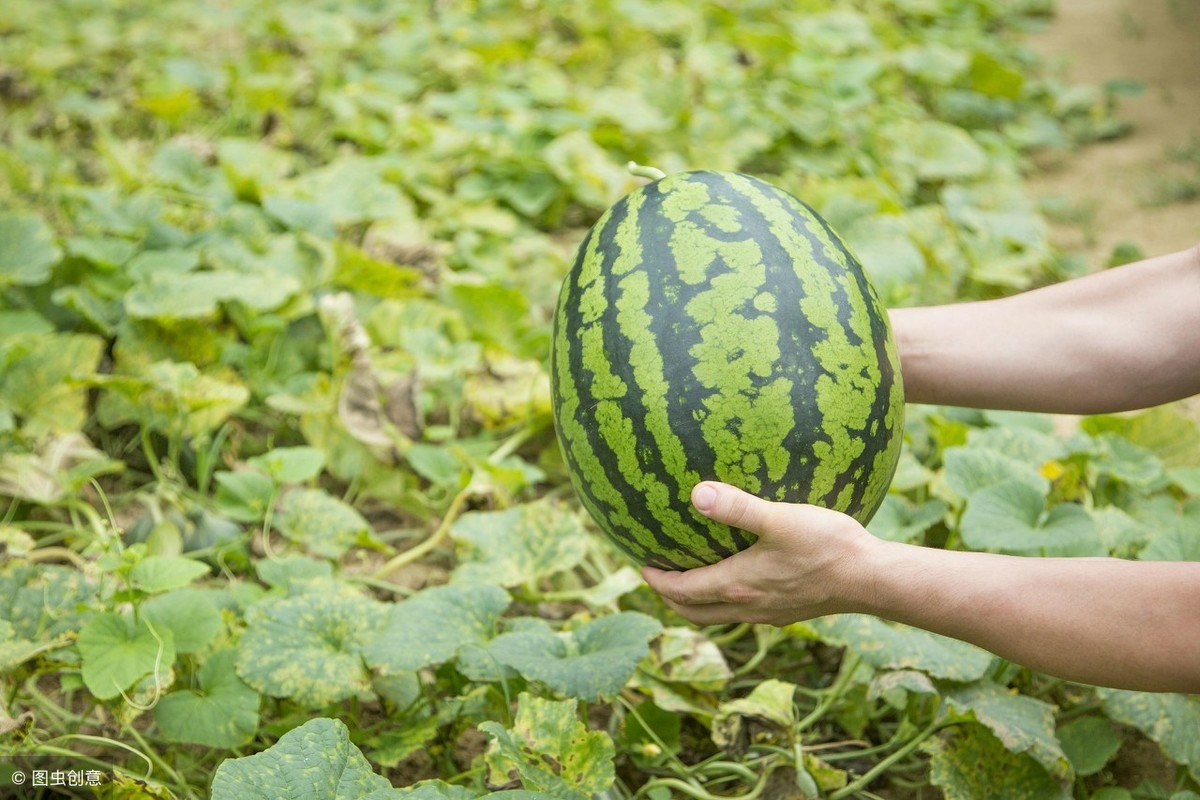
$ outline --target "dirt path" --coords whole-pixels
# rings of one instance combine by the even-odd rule
[[[1200,199],[1152,207],[1147,201],[1163,198],[1165,175],[1197,176],[1200,165],[1172,162],[1170,152],[1189,145],[1200,146],[1200,0],[1058,0],[1058,15],[1049,29],[1030,38],[1031,45],[1047,58],[1066,60],[1069,81],[1099,85],[1113,79],[1135,79],[1146,87],[1139,96],[1120,98],[1117,115],[1133,125],[1133,133],[1118,140],[1095,144],[1031,177],[1034,194],[1064,200],[1073,211],[1074,224],[1055,226],[1059,246],[1083,253],[1094,268],[1104,262],[1117,244],[1131,241],[1148,256],[1178,250],[1200,242]]]

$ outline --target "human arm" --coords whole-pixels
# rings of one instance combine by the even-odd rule
[[[1200,246],[1000,299],[930,307],[893,309],[890,315],[900,353],[906,396],[911,402],[1080,414],[1110,412],[1142,408],[1200,393]]]
[[[771,503],[724,484],[705,482],[695,488],[692,501],[703,514],[759,535],[755,545],[712,566],[679,573],[645,568],[644,577],[672,608],[699,625],[743,620],[781,625],[830,613],[869,613],[977,644],[1011,661],[1070,680],[1138,690],[1200,692],[1200,563],[1123,561],[1118,559],[1028,558],[927,548],[879,540],[845,514],[813,506]]]

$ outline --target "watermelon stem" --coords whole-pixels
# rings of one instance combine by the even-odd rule
[[[666,177],[666,173],[654,167],[641,165],[631,160],[627,164],[627,169],[632,175],[646,178],[652,180],[659,180]]]

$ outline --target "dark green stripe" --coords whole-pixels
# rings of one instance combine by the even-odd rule
[[[620,376],[614,366],[627,363],[631,340],[621,332],[615,318],[620,294],[613,264],[622,254],[616,239],[620,225],[629,223],[629,197],[614,206],[606,222],[596,230],[596,252],[600,257],[599,273],[607,279],[603,289],[606,305],[602,318],[592,323],[583,322],[579,299],[582,288],[578,284],[589,251],[582,251],[572,270],[562,312],[565,329],[574,333],[568,343],[568,370],[578,398],[575,416],[576,425],[585,432],[587,442],[576,445],[588,449],[600,465],[601,475],[593,476],[593,481],[606,481],[626,502],[621,507],[600,497],[594,485],[585,485],[582,492],[595,509],[594,515],[616,543],[636,558],[669,568],[692,566],[699,562],[687,563],[688,553],[646,512],[644,491],[631,480],[641,477],[620,461],[622,454],[616,448],[622,444],[605,435],[598,415],[604,411],[600,404],[615,401],[596,397],[594,392],[596,372],[585,364],[586,357],[580,336],[593,325],[599,325],[603,334],[604,359],[613,373],[623,381],[627,394],[620,401],[620,417],[632,425],[637,414],[629,414],[636,405],[628,399],[628,393],[637,389],[628,376]],[[629,438],[629,447],[646,440],[643,433]],[[638,460],[643,468],[657,459],[642,458]],[[600,354],[592,353],[591,357],[599,361]]]

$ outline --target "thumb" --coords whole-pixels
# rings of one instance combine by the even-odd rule
[[[794,508],[787,504],[767,501],[728,484],[712,481],[698,483],[692,490],[691,499],[696,509],[706,517],[761,536],[782,533],[794,527]]]

